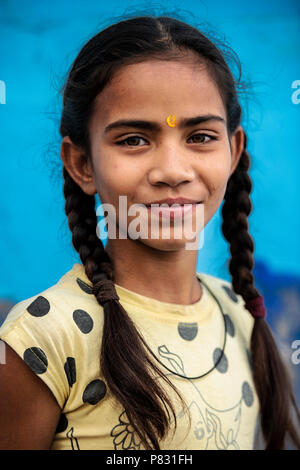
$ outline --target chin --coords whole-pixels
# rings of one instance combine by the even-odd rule
[[[145,245],[158,251],[166,252],[177,251],[182,251],[187,249],[186,246],[190,244],[192,240],[184,239],[177,239],[173,238],[165,239],[161,238],[157,239],[145,239],[139,238],[141,239],[136,240]],[[193,249],[197,250],[197,247]]]

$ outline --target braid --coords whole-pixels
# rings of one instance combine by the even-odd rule
[[[272,333],[264,318],[255,318],[251,341],[251,352],[254,381],[261,408],[261,424],[266,443],[266,449],[284,449],[286,444],[285,440],[288,433],[299,450],[300,448],[300,440],[291,417],[291,403],[295,411],[297,418],[300,422],[300,415],[293,393],[291,380],[284,364]],[[254,264],[253,252],[254,248],[254,243],[248,231],[248,217],[252,208],[250,197],[252,185],[248,172],[250,164],[250,157],[246,149],[247,143],[247,138],[244,132],[244,148],[237,167],[229,180],[224,198],[225,202],[222,208],[223,221],[222,226],[223,235],[230,245],[231,259],[229,263],[229,270],[232,277],[232,284],[234,291],[242,296],[247,306],[247,302],[257,298],[260,294],[254,285],[254,278],[252,271]]]
[[[222,229],[225,238],[230,244],[231,259],[229,263],[229,270],[232,277],[232,285],[235,292],[241,295],[245,301],[251,300],[260,294],[254,286],[254,278],[252,271],[254,264],[254,260],[253,256],[254,246],[253,240],[248,231],[248,217],[251,211],[252,207],[251,201],[249,195],[252,188],[252,184],[248,172],[250,164],[250,158],[246,149],[247,141],[246,135],[244,132],[244,148],[237,167],[229,180],[224,198],[224,203],[222,209],[223,222]]]
[[[68,222],[72,235],[72,242],[75,249],[79,254],[81,260],[85,268],[86,274],[93,284],[104,277],[112,280],[112,266],[111,261],[102,244],[96,234],[97,220],[95,209],[95,196],[90,196],[83,192],[79,185],[76,184],[67,171],[63,166],[65,206],[65,211],[68,218]],[[97,273],[104,273],[102,277],[96,276]]]
[[[170,410],[173,416],[176,430],[177,423],[176,414],[172,402],[155,377],[149,373],[149,367],[173,389],[180,399],[183,409],[187,409],[186,404],[174,385],[152,361],[146,351],[153,354],[144,339],[136,328],[134,323],[120,303],[113,282],[113,267],[110,258],[96,232],[97,224],[97,219],[94,206],[95,198],[84,193],[72,178],[64,166],[63,171],[64,181],[65,210],[72,235],[73,246],[79,254],[87,275],[93,285],[92,291],[99,304],[103,306],[104,316],[104,321],[100,355],[101,361],[101,370],[110,391],[124,407],[129,421],[140,438],[146,449],[150,449],[149,440],[155,450],[160,450],[158,438],[163,438],[170,424]],[[167,416],[160,405],[162,403],[167,412]],[[137,411],[144,409],[143,416]],[[191,424],[190,415],[188,415]]]

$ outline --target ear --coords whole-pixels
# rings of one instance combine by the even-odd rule
[[[68,136],[63,138],[61,145],[61,150],[60,154],[65,167],[73,179],[81,188],[85,193],[89,195],[93,195],[97,193],[93,177],[92,165],[89,159],[81,148],[75,145]]]
[[[231,162],[230,177],[235,170],[237,166],[243,151],[244,143],[244,132],[243,128],[239,125],[234,133],[230,138],[231,156]]]

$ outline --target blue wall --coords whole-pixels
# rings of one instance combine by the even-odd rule
[[[36,294],[54,283],[78,259],[71,245],[71,238],[65,217],[59,161],[60,141],[58,131],[61,103],[58,91],[70,65],[82,46],[91,36],[114,20],[115,16],[134,11],[158,12],[161,5],[163,13],[170,14],[181,9],[182,18],[189,22],[207,23],[206,30],[212,29],[227,41],[239,55],[243,68],[244,78],[254,83],[247,102],[242,98],[245,108],[244,124],[249,140],[248,148],[252,157],[251,175],[253,179],[253,213],[250,217],[250,229],[255,241],[256,275],[258,285],[265,295],[272,327],[289,354],[291,341],[300,337],[300,222],[299,218],[300,194],[299,189],[300,160],[299,149],[300,103],[292,103],[292,83],[300,78],[300,2],[296,0],[253,0],[249,3],[230,0],[201,1],[135,2],[115,0],[107,3],[88,0],[42,2],[38,0],[2,0],[0,6],[0,78],[6,85],[5,97],[0,95],[1,213],[0,247],[1,251],[0,292],[3,312],[7,311],[9,305]],[[198,270],[229,279],[227,267],[228,247],[220,235],[220,211],[205,229],[205,244],[199,255]],[[299,376],[299,367],[292,370]]]

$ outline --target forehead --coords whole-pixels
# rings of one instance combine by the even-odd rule
[[[123,66],[113,77],[107,86],[100,92],[95,101],[95,110],[91,120],[92,131],[94,125],[105,126],[113,120],[123,118],[143,118],[159,120],[164,119],[166,113],[186,117],[195,116],[201,114],[217,113],[226,119],[226,112],[217,86],[206,69],[205,65],[188,58],[184,60],[169,61],[154,59]]]

